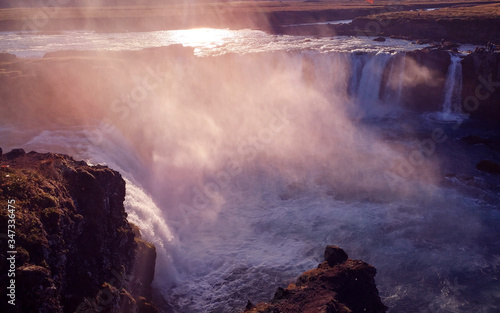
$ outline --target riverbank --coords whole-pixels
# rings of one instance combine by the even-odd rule
[[[200,27],[211,27],[236,29],[241,28],[255,28],[277,33],[282,33],[281,26],[291,24],[314,23],[355,18],[381,12],[398,12],[432,7],[437,8],[471,3],[480,4],[493,2],[471,1],[452,1],[436,3],[432,1],[400,1],[395,4],[391,1],[378,1],[372,4],[366,1],[349,2],[345,1],[316,1],[312,2],[306,1],[237,1],[235,2],[201,2],[186,4],[176,4],[141,6],[85,7],[46,7],[14,8],[0,9],[0,31],[26,31],[49,32],[67,30],[90,30],[102,32],[123,31],[144,31],[178,29]]]
[[[355,19],[352,24],[353,30],[357,32],[371,33],[378,36],[389,36],[407,39],[443,40],[462,43],[485,44],[490,41],[500,43],[500,4],[474,5],[458,5],[453,7],[430,11],[408,12],[391,12],[362,17]]]
[[[298,25],[294,27],[278,27],[274,30],[280,34],[295,35],[311,35],[334,36],[338,35],[357,36],[378,36],[412,40],[431,41],[439,41],[444,40],[462,43],[485,44],[489,41],[494,42],[500,41],[500,3],[456,3],[451,5],[441,4],[441,7],[436,6],[430,10],[415,7],[411,8],[386,7],[374,10],[368,15],[355,17],[351,23],[345,24],[337,24],[331,23],[311,25]]]

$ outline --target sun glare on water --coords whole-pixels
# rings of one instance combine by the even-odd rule
[[[197,29],[179,30],[174,33],[172,39],[184,46],[199,48],[212,48],[223,45],[229,38],[234,36],[234,32],[229,30],[220,29],[202,28]]]

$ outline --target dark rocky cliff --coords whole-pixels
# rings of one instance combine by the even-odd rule
[[[418,79],[404,87],[402,101],[401,105],[414,111],[421,112],[426,112],[441,111],[444,98],[444,88],[446,80],[446,76],[450,62],[450,55],[448,51],[434,49],[429,51],[423,50],[419,50],[407,52],[406,57],[406,68],[412,70],[412,63],[417,65],[418,69],[413,72],[412,71],[406,72],[406,77],[410,78],[418,75],[419,71],[428,71],[432,79]]]
[[[500,53],[492,53],[484,52],[482,53],[473,53],[467,56],[462,60],[463,74],[462,105],[464,112],[469,113],[471,117],[486,122],[491,125],[499,126],[500,116]]]
[[[462,67],[462,81],[461,104],[462,112],[469,115],[471,120],[497,127],[500,120],[500,53],[482,52],[473,52],[463,57],[461,61]],[[437,48],[428,49],[406,52],[406,77],[415,77],[419,71],[429,71],[431,79],[416,79],[409,85],[405,86],[403,91],[400,105],[413,111],[420,112],[433,112],[442,111],[443,107],[445,87],[448,69],[450,65],[450,51]],[[410,71],[411,68],[418,68],[418,71]],[[391,68],[386,68],[386,72]]]
[[[347,254],[337,246],[327,246],[325,250],[325,262],[319,264],[317,268],[303,273],[297,280],[286,288],[278,288],[272,300],[268,303],[260,303],[255,306],[249,302],[244,313],[365,313],[384,313],[387,309],[379,297],[374,278],[377,270],[372,266],[362,261],[349,259]]]
[[[500,119],[500,53],[482,52],[474,52],[467,55],[460,61],[462,65],[462,95],[461,104],[462,112],[469,115],[472,120],[484,123],[490,126],[498,126]],[[436,74],[434,80],[423,84],[417,85],[407,90],[405,100],[407,106],[413,109],[417,108],[426,111],[438,111],[442,110],[444,84],[445,84],[447,70],[450,63],[450,56],[448,51],[438,50],[432,50],[430,51],[416,51],[407,54],[416,62],[428,68],[433,69]]]
[[[6,233],[9,218],[8,203],[14,203],[15,227],[14,247],[7,247],[7,235],[2,236],[0,255],[2,301],[0,305],[0,311],[7,312],[158,312],[151,302],[151,283],[153,279],[156,254],[155,247],[141,239],[138,228],[127,221],[123,203],[125,196],[125,183],[120,174],[104,166],[90,166],[82,161],[78,162],[67,156],[49,153],[43,154],[32,152],[26,154],[19,149],[0,155],[0,201],[2,208],[0,215],[0,233]],[[15,279],[15,306],[8,304],[5,294],[11,279]],[[15,277],[7,277],[9,265],[7,260],[10,250],[15,250]]]

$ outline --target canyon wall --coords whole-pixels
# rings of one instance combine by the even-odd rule
[[[127,221],[127,214],[124,209],[125,183],[120,174],[104,166],[91,166],[64,155],[48,153],[43,154],[16,149],[0,156],[0,201],[2,208],[0,215],[0,229],[6,232],[10,219],[15,221],[15,234],[7,247],[7,239],[2,237],[2,247],[0,251],[2,300],[0,304],[0,311],[8,312],[158,312],[151,302],[151,285],[154,274],[156,254],[155,247],[142,239],[138,228]],[[9,275],[7,269],[15,266],[15,275]],[[9,290],[12,295],[9,299],[3,299]],[[12,204],[10,213],[7,209],[7,203]],[[7,251],[18,251],[14,255]],[[11,304],[6,300],[15,300]],[[7,289],[12,284],[15,288]]]

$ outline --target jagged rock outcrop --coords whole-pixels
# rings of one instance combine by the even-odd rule
[[[380,300],[374,278],[377,271],[374,267],[362,261],[349,259],[346,253],[337,246],[327,246],[324,254],[325,262],[319,264],[317,268],[303,273],[297,280],[286,288],[278,288],[272,300],[268,303],[260,303],[255,306],[249,302],[244,313],[381,313],[386,312],[387,308]]]
[[[125,183],[120,174],[104,166],[90,166],[82,161],[78,162],[65,155],[47,153],[43,154],[16,149],[0,156],[0,202],[3,208],[0,214],[0,228],[4,233],[9,222],[8,201],[15,205],[15,235],[12,247],[7,247],[7,239],[2,236],[0,286],[5,292],[11,279],[15,279],[15,306],[8,304],[6,299],[0,303],[0,312],[158,312],[151,302],[151,283],[153,279],[156,254],[155,247],[141,239],[137,227],[129,223],[124,209]],[[8,260],[10,250],[18,251],[15,255],[15,277],[7,277]]]

